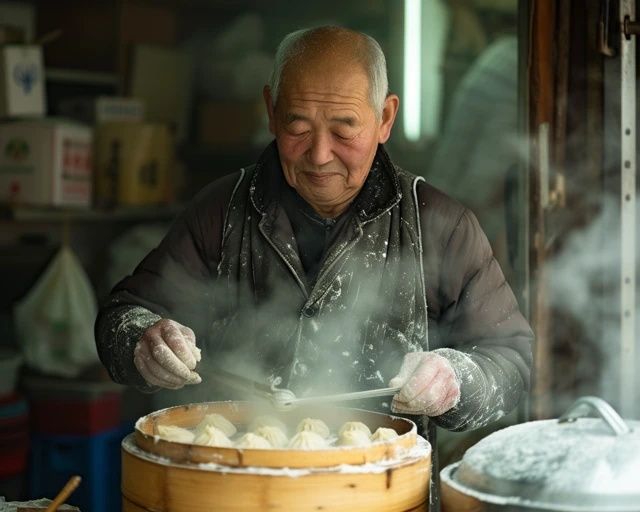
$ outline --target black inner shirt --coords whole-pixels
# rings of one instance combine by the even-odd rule
[[[322,218],[291,186],[285,185],[281,197],[283,206],[290,221],[298,247],[299,255],[309,284],[313,285],[316,280],[324,258],[327,252],[351,217],[351,206],[336,218]]]

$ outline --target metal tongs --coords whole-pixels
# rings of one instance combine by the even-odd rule
[[[276,410],[286,411],[302,405],[329,403],[395,395],[402,388],[398,387],[391,387],[328,395],[297,398],[291,390],[277,387],[281,381],[276,379],[269,385],[260,383],[255,381],[221,369],[217,368],[212,374],[215,379],[224,384],[270,402]]]

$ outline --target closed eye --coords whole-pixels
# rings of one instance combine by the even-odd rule
[[[348,141],[349,140],[353,139],[356,135],[347,131],[334,131],[333,133],[335,137],[336,137],[340,140]]]
[[[302,127],[300,124],[294,124],[287,127],[287,132],[293,136],[302,136],[307,134],[311,132],[310,131],[309,127],[303,125]]]
[[[338,117],[332,119],[333,126],[332,128],[332,132],[338,139],[343,140],[348,140],[352,139],[357,135],[358,131],[358,124],[355,118],[350,117]]]
[[[287,124],[287,130],[291,135],[295,136],[299,136],[307,134],[311,131],[310,130],[308,123],[304,121],[299,119],[295,119]]]

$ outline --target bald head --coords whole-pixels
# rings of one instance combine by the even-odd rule
[[[316,28],[299,30],[286,36],[279,45],[276,54],[274,67],[269,84],[274,105],[277,103],[282,86],[292,74],[302,70],[325,71],[329,74],[338,67],[348,69],[358,65],[368,78],[369,88],[369,98],[371,105],[378,118],[381,114],[388,91],[388,83],[385,57],[378,43],[368,35],[345,28],[334,26],[324,26]]]

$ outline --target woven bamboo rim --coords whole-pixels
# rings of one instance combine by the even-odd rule
[[[230,401],[226,402],[208,402],[178,406],[157,411],[141,418],[136,424],[135,439],[137,446],[143,450],[178,463],[213,463],[223,465],[245,467],[250,466],[280,468],[332,467],[342,464],[359,465],[400,457],[416,445],[417,429],[415,423],[407,419],[364,410],[332,407],[301,407],[282,413],[267,411],[262,406],[247,402]],[[173,442],[161,439],[157,435],[157,425],[174,425],[186,428],[193,428],[208,414],[222,414],[243,431],[255,416],[266,413],[277,416],[293,429],[302,418],[310,417],[325,420],[333,432],[337,431],[342,423],[349,421],[362,421],[373,431],[379,427],[393,428],[400,435],[396,439],[384,442],[377,442],[365,447],[333,447],[321,450],[263,449],[246,449],[213,447]]]

